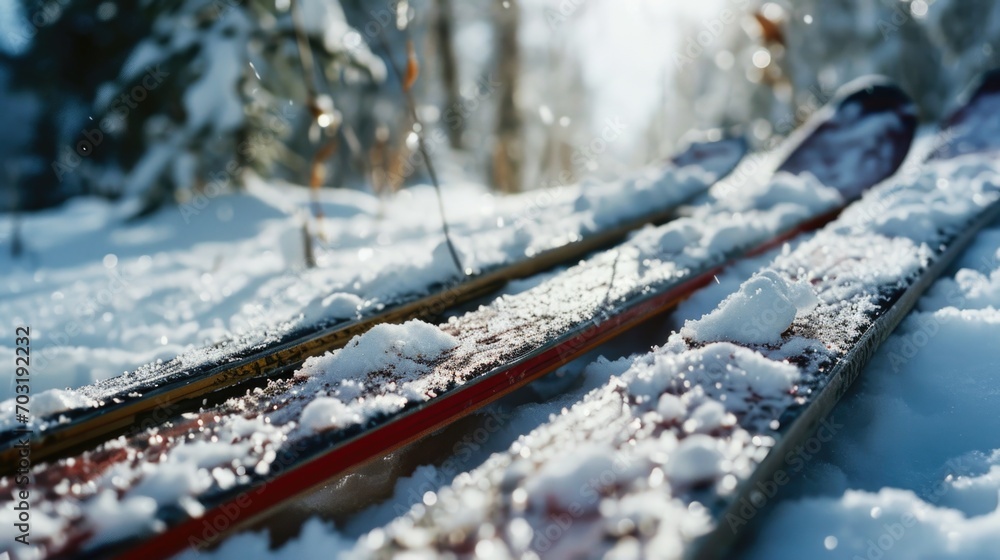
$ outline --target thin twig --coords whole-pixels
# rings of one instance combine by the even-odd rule
[[[445,213],[442,193],[434,167],[426,148],[423,136],[420,132],[415,132],[419,151],[426,167],[436,193],[442,224],[442,228],[449,251],[460,276],[464,276],[466,273],[452,241]],[[406,79],[392,57],[392,52],[384,36],[380,33],[378,37],[381,47],[385,52],[390,66],[400,83],[412,120],[417,124],[421,124],[421,131],[423,127],[418,117],[415,102],[411,92],[403,85]]]
[[[302,13],[296,0],[290,0],[291,16],[304,79],[307,90],[307,108],[313,119],[318,119],[322,110],[318,107],[318,90],[315,63],[307,37],[304,31],[304,25]],[[319,231],[322,237],[322,226],[323,214],[319,199],[319,192],[322,180],[319,174],[321,167],[337,148],[338,144],[335,136],[330,142],[321,146],[314,155],[309,171],[310,195],[314,216],[319,224]]]

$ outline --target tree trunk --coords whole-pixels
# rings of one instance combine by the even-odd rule
[[[523,156],[522,123],[516,100],[520,62],[518,39],[519,17],[519,8],[517,0],[494,0],[494,10],[496,25],[498,67],[499,99],[493,155],[493,183],[496,188],[504,192],[518,192],[522,189],[521,178]]]
[[[451,0],[436,0],[437,14],[434,29],[435,39],[439,50],[442,84],[446,94],[445,109],[442,113],[447,115],[450,110],[458,111],[461,106],[461,98],[459,90],[457,62],[454,51],[453,38],[454,19]],[[465,123],[460,120],[453,122],[445,119],[450,146],[456,150],[462,149],[462,135]]]

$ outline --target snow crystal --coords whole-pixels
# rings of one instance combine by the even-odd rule
[[[751,183],[743,187],[748,191],[744,197],[728,199],[728,206],[735,211],[744,211],[752,209],[769,209],[781,204],[791,204],[813,213],[818,213],[823,210],[831,209],[843,203],[843,197],[836,189],[822,183],[810,172],[795,174],[783,171],[776,172],[770,182]]]
[[[310,402],[302,411],[300,419],[301,426],[306,429],[317,432],[332,428],[341,427],[360,421],[360,416],[337,398],[325,397],[318,397]]]
[[[411,320],[401,325],[381,324],[354,338],[342,349],[306,361],[296,375],[300,377],[308,377],[322,373],[325,381],[335,382],[340,380],[364,378],[365,374],[377,372],[389,372],[397,381],[414,380],[429,371],[429,364],[457,346],[460,341],[435,326],[419,320]]]
[[[101,491],[86,505],[86,512],[90,527],[97,536],[88,542],[86,546],[92,548],[122,539],[151,533],[162,526],[162,522],[153,521],[157,506],[156,501],[148,497],[130,497],[120,500],[115,490],[109,488]]]
[[[332,318],[350,318],[355,317],[362,305],[362,299],[354,294],[342,293],[335,293],[323,299],[321,308]]]
[[[697,407],[690,415],[690,420],[685,424],[685,429],[690,432],[710,432],[722,427],[727,420],[727,416],[725,406],[720,402],[713,400],[708,400]]]
[[[69,391],[58,389],[50,389],[37,394],[32,397],[31,406],[31,410],[32,414],[38,417],[44,417],[49,416],[74,408],[87,408],[95,406],[96,402],[76,392]]]
[[[781,336],[791,325],[797,315],[808,312],[820,302],[808,284],[788,281],[773,271],[764,271],[742,285],[738,291],[730,296],[715,310],[696,321],[690,322],[680,331],[683,336],[699,342],[719,340],[748,344],[773,344],[781,341]]]
[[[667,422],[673,421],[682,418],[686,415],[686,407],[682,400],[675,395],[668,393],[664,393],[659,398],[657,406],[657,411],[663,420]]]
[[[723,472],[721,465],[723,456],[718,449],[719,442],[715,438],[701,434],[694,434],[683,439],[669,461],[666,472],[671,481],[680,486],[685,486],[704,481],[710,481]]]
[[[575,502],[578,506],[581,498],[589,492],[598,492],[601,485],[611,486],[625,467],[621,457],[617,461],[602,445],[584,446],[574,452],[573,461],[553,461],[546,464],[525,486],[528,498],[537,510],[542,511],[554,505],[568,510]],[[591,503],[591,507],[596,507],[597,503]]]

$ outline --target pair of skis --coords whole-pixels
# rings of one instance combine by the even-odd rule
[[[784,486],[837,431],[836,423],[823,420],[877,349],[925,291],[984,226],[1000,218],[1000,138],[995,135],[1000,119],[1000,74],[992,72],[946,125],[928,158],[904,178],[875,188],[818,233],[753,277],[711,313],[687,324],[656,352],[634,359],[629,369],[514,444],[506,453],[464,476],[371,537],[358,540],[355,557],[387,557],[407,551],[470,557],[473,551],[492,550],[499,557],[594,557],[598,556],[724,558],[739,539],[745,539]]]
[[[906,156],[916,124],[914,107],[898,89],[881,83],[866,83],[847,90],[793,142],[779,171],[769,183],[731,184],[717,190],[715,199],[661,228],[643,230],[619,247],[599,254],[521,294],[504,297],[439,327],[418,323],[376,326],[336,354],[306,362],[294,378],[274,380],[246,395],[108,442],[75,457],[55,461],[33,470],[35,494],[46,496],[33,506],[59,520],[64,526],[39,544],[44,553],[55,556],[97,551],[129,557],[162,556],[189,546],[201,546],[337,475],[425,435],[490,402],[664,310],[710,280],[731,259],[769,247],[828,221],[862,191],[889,176]],[[103,516],[113,502],[126,517],[111,524]],[[861,162],[844,173],[843,161]],[[9,491],[12,482],[6,477],[0,487]]]
[[[83,450],[122,433],[137,431],[138,426],[152,426],[183,412],[198,409],[207,400],[230,394],[225,390],[243,383],[289,374],[307,358],[338,348],[375,325],[436,316],[448,309],[492,292],[510,280],[532,275],[562,264],[575,262],[588,253],[619,243],[628,233],[648,223],[660,224],[674,218],[679,207],[704,193],[714,183],[731,172],[748,149],[742,138],[695,143],[661,168],[625,181],[623,187],[649,193],[651,204],[614,212],[590,209],[595,224],[569,224],[568,236],[530,248],[534,255],[472,274],[448,284],[413,286],[413,292],[395,295],[392,300],[372,303],[359,312],[361,317],[289,328],[279,325],[277,332],[254,333],[186,354],[166,362],[146,365],[130,373],[75,390],[75,401],[84,403],[31,421],[31,444],[35,461],[53,459]],[[18,456],[17,444],[26,436],[17,427],[0,425],[0,474],[10,474]],[[592,205],[614,195],[614,184],[588,186],[565,204]],[[512,227],[530,229],[536,220],[529,216]],[[558,193],[549,193],[549,199],[555,199]]]

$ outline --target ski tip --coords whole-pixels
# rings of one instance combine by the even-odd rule
[[[865,112],[892,111],[912,115],[915,119],[917,114],[915,103],[907,94],[887,77],[879,75],[869,75],[860,77],[847,83],[839,88],[829,104],[837,110],[841,110],[853,103],[859,103]]]
[[[987,94],[991,95],[1000,93],[1000,67],[985,72],[980,76],[978,84],[975,90],[975,96],[978,96]]]
[[[916,105],[906,93],[883,76],[867,76],[855,80],[841,87],[824,107],[813,115],[789,140],[789,153],[777,170],[796,174],[809,172],[825,185],[837,189],[849,200],[856,198],[864,191],[892,175],[905,158],[915,134],[918,123]]]
[[[719,130],[714,130],[709,132],[691,133],[686,138],[687,143],[685,148],[671,157],[669,161],[677,167],[696,165],[712,170],[718,171],[720,175],[724,175],[733,169],[748,150],[749,146],[745,136],[727,136]]]
[[[967,154],[992,152],[1000,150],[1000,67],[983,73],[965,93],[960,96],[958,106],[943,122],[939,142],[927,157],[928,161],[948,159]]]

